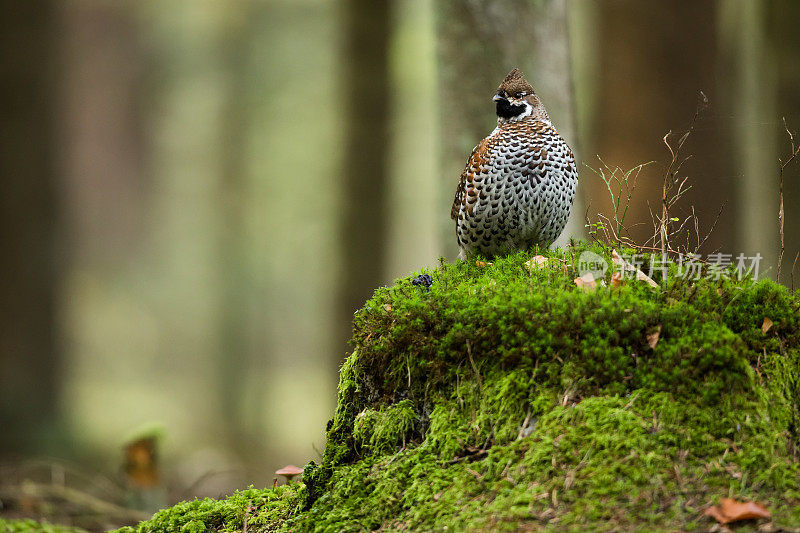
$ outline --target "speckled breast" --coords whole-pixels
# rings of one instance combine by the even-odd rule
[[[577,186],[578,174],[571,150],[549,122],[538,120],[526,120],[501,125],[474,149],[461,178],[451,214],[456,221],[458,243],[463,255],[474,252],[486,255],[496,255],[512,250],[529,248],[534,245],[549,246],[563,231],[569,215]]]

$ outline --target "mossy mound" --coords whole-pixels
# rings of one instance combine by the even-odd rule
[[[354,319],[353,353],[342,367],[337,410],[329,426],[323,464],[307,464],[303,486],[272,496],[274,521],[259,527],[323,531],[400,530],[609,530],[706,530],[712,524],[701,511],[721,496],[766,502],[780,527],[800,527],[800,465],[797,456],[800,422],[800,300],[783,287],[766,280],[706,279],[688,282],[672,274],[661,280],[658,290],[633,280],[587,292],[575,285],[576,263],[586,244],[548,252],[549,264],[538,268],[527,263],[538,251],[519,253],[481,266],[474,261],[440,266],[429,290],[404,278],[390,288],[380,288]],[[244,508],[240,497],[236,516],[222,523],[196,519],[210,527],[235,531]],[[597,244],[590,249],[609,260],[609,250]],[[144,523],[139,531],[156,530]]]
[[[171,532],[204,533],[208,531],[217,531],[236,532],[246,530],[252,532],[278,531],[289,517],[297,514],[300,502],[297,493],[301,483],[293,483],[270,489],[257,489],[252,487],[236,492],[225,500],[214,500],[209,498],[184,502],[156,513],[152,519],[133,527],[120,528],[117,533],[150,532]]]

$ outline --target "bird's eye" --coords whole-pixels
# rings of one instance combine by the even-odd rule
[[[525,93],[519,92],[518,92],[514,94],[514,98],[518,99],[523,97]]]

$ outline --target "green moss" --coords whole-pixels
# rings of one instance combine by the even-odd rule
[[[0,519],[0,533],[85,533],[85,530],[73,527],[49,524],[45,522],[41,523],[30,519],[16,520],[12,520]]]
[[[116,530],[121,533],[177,532],[202,533],[209,531],[242,531],[246,519],[249,531],[277,531],[288,517],[295,513],[299,502],[297,498],[298,482],[272,489],[259,489],[251,488],[236,492],[225,500],[204,499],[184,502],[156,513],[153,518],[134,527],[126,527]]]
[[[362,454],[367,452],[375,454],[390,453],[399,446],[405,446],[406,437],[412,429],[416,416],[410,400],[403,400],[398,403],[378,410],[366,409],[356,416],[353,432],[353,437]]]
[[[576,260],[588,246],[581,244],[545,253],[551,262],[540,270],[525,264],[537,251],[516,254],[482,267],[473,261],[440,266],[429,290],[411,284],[411,277],[378,290],[354,318],[353,352],[341,369],[338,406],[329,426],[323,463],[307,465],[303,484],[281,496],[268,491],[273,521],[264,523],[292,531],[449,530],[705,530],[710,524],[701,511],[717,498],[730,496],[767,502],[778,525],[800,527],[800,467],[797,458],[800,387],[800,299],[770,281],[721,279],[690,282],[667,276],[657,290],[635,281],[587,292],[574,285]],[[195,503],[163,512],[185,525],[196,519],[209,527],[235,531],[241,524],[242,497],[236,501]],[[589,249],[608,258],[609,251],[599,245]],[[199,507],[224,505],[227,510],[201,511]],[[765,316],[774,324],[765,334],[761,329]],[[654,349],[651,344],[653,332],[660,332]]]

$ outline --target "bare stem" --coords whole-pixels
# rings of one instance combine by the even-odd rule
[[[785,162],[779,159],[780,166],[779,169],[779,195],[778,218],[780,245],[780,249],[776,277],[776,281],[780,281],[781,270],[785,250],[784,235],[784,196],[783,192],[784,184],[784,171],[791,162],[793,161],[800,151],[800,147],[795,147],[794,137],[787,125],[784,116],[783,121],[785,130],[789,138],[790,144],[790,154]],[[792,275],[794,270],[794,265],[793,267]]]

